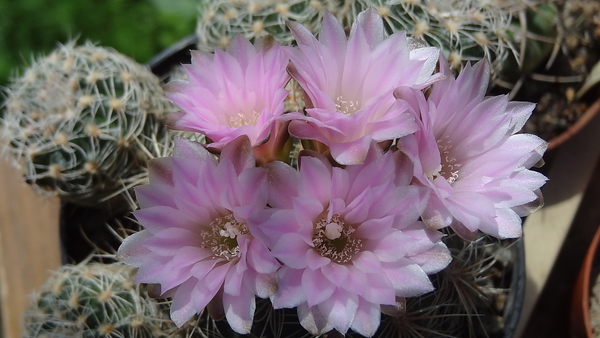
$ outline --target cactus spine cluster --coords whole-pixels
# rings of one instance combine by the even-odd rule
[[[285,25],[286,20],[292,20],[302,23],[312,32],[316,34],[320,28],[320,24],[324,11],[330,11],[346,26],[350,27],[359,13],[370,7],[375,8],[384,20],[388,34],[405,29],[411,37],[424,40],[428,45],[439,47],[454,69],[460,70],[467,61],[475,62],[485,57],[490,61],[494,80],[498,77],[506,62],[515,62],[519,67],[525,59],[519,54],[524,54],[525,50],[518,41],[534,42],[547,49],[548,40],[556,38],[554,17],[544,21],[541,28],[551,35],[543,37],[541,43],[529,37],[539,35],[539,20],[531,17],[540,14],[539,6],[554,6],[554,0],[546,0],[530,2],[523,0],[332,0],[255,0],[248,1],[231,0],[207,0],[201,7],[196,32],[199,38],[198,49],[211,52],[216,47],[224,48],[235,34],[241,34],[250,39],[272,34],[280,44],[290,44],[294,39]],[[535,65],[548,56],[550,51],[546,51],[543,56],[533,55]],[[538,21],[531,31],[525,16],[526,11],[530,21]],[[549,12],[547,8],[542,8],[541,16],[547,16]]]
[[[237,34],[241,34],[250,40],[270,34],[281,44],[288,45],[292,43],[293,38],[286,26],[286,21],[291,20],[299,22],[307,26],[311,32],[318,32],[321,22],[326,11],[334,12],[337,6],[337,0],[211,0],[203,1],[199,8],[199,18],[196,31],[199,40],[198,49],[209,52],[213,52],[215,47],[222,48],[226,47],[231,39]]]
[[[507,41],[505,33],[510,23],[511,15],[494,1],[475,0],[463,1],[429,0],[422,1],[414,0],[395,1],[391,0],[284,1],[234,1],[210,0],[201,7],[197,30],[200,39],[199,48],[209,51],[215,46],[224,47],[234,34],[240,33],[246,37],[251,38],[272,34],[280,43],[289,44],[293,39],[289,31],[285,26],[285,21],[292,20],[304,23],[313,34],[319,31],[322,13],[326,10],[330,11],[340,19],[344,25],[350,26],[360,12],[370,7],[375,8],[384,19],[389,33],[401,30],[405,30],[414,37],[424,39],[428,44],[440,47],[453,66],[458,68],[467,60],[478,60],[486,56],[495,64],[500,63],[511,49],[511,44]]]
[[[148,297],[139,285],[131,282],[135,273],[134,269],[119,263],[107,264],[84,262],[74,265],[65,265],[53,273],[38,293],[32,295],[32,303],[25,313],[23,338],[96,337],[142,338],[163,337],[176,337],[179,331],[157,301]]]
[[[442,0],[405,0],[401,1],[381,0],[345,0],[337,15],[345,25],[351,24],[359,13],[369,7],[375,7],[383,19],[389,33],[405,29],[411,36],[424,40],[430,45],[439,47],[454,69],[460,69],[466,61],[476,61],[484,58],[488,58],[493,67],[497,69],[510,52],[514,52],[511,43],[507,39],[506,33],[511,20],[511,13],[503,8],[497,1],[481,0],[454,1]]]
[[[23,169],[26,181],[44,192],[49,192],[74,203],[92,206],[101,205],[109,197],[118,193],[124,187],[120,180],[137,175],[145,170],[146,163],[153,151],[153,140],[165,133],[164,119],[174,108],[166,98],[157,78],[145,67],[111,49],[96,46],[89,42],[79,46],[72,41],[53,51],[50,55],[33,60],[22,76],[14,79],[5,92],[6,99],[3,108],[2,130],[4,148]]]

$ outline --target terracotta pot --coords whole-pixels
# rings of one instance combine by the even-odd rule
[[[570,324],[571,322],[571,337],[575,338],[586,337],[593,338],[590,316],[590,297],[592,288],[598,275],[598,258],[600,258],[600,252],[599,248],[600,242],[600,227],[599,227],[589,247],[585,257],[576,282],[572,299]]]

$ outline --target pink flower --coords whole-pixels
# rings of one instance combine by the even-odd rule
[[[142,209],[134,213],[145,229],[125,239],[118,252],[118,258],[139,269],[135,282],[160,284],[162,295],[172,296],[171,317],[176,324],[180,326],[191,317],[205,308],[209,302],[223,310],[228,322],[237,333],[249,333],[252,324],[255,307],[255,295],[264,298],[272,296],[276,290],[276,272],[280,265],[271,255],[267,247],[254,237],[247,223],[247,218],[267,206],[268,193],[265,168],[255,168],[251,145],[246,137],[240,137],[223,147],[220,163],[199,144],[182,139],[177,139],[174,157],[157,159],[150,162],[150,184],[136,188],[136,194]]]
[[[303,26],[292,21],[289,25],[298,43],[298,49],[289,49],[291,61],[288,71],[301,85],[307,96],[307,117],[300,113],[285,115],[286,119],[292,119],[289,132],[296,138],[316,140],[328,146],[334,159],[341,164],[359,164],[363,162],[372,140],[379,142],[395,139],[413,132],[418,128],[413,117],[405,113],[406,103],[394,99],[393,90],[399,86],[407,86],[423,89],[440,77],[433,75],[439,53],[438,48],[430,47],[410,50],[405,32],[396,33],[386,38],[382,19],[373,8],[359,14],[348,39],[343,28],[331,14],[326,15],[318,40]]]
[[[262,236],[272,245],[272,253],[283,265],[278,273],[279,290],[271,299],[275,308],[297,308],[300,323],[311,333],[316,335],[335,329],[344,335],[349,328],[365,336],[372,336],[379,326],[382,307],[396,307],[401,297],[417,296],[434,289],[427,276],[444,268],[450,262],[450,253],[440,240],[442,236],[438,231],[428,230],[417,220],[427,199],[426,189],[409,185],[412,175],[411,163],[400,152],[383,154],[374,143],[363,164],[341,168],[331,166],[324,157],[316,153],[302,156],[298,172],[282,162],[268,163],[270,188],[269,204],[274,208],[263,211],[261,224]]]
[[[198,51],[192,52],[192,64],[185,66],[190,81],[172,81],[167,86],[167,97],[180,107],[184,112],[173,114],[169,123],[172,128],[182,130],[199,132],[207,136],[213,143],[209,146],[217,149],[241,135],[247,135],[253,146],[263,143],[268,139],[274,120],[284,112],[284,100],[288,92],[284,87],[289,80],[286,70],[288,58],[279,45],[271,40],[260,40],[255,47],[239,34],[233,40],[225,52],[216,48],[214,54]]]
[[[422,216],[423,221],[430,227],[435,229],[450,226],[463,238],[472,239],[478,230],[499,238],[512,238],[522,236],[521,217],[534,211],[532,204],[539,199],[538,190],[547,180],[544,176],[528,169],[540,160],[547,146],[546,142],[534,135],[517,133],[524,125],[535,105],[523,102],[509,102],[507,96],[485,97],[490,72],[488,64],[482,61],[473,66],[467,65],[455,80],[446,61],[442,59],[441,68],[447,79],[433,84],[431,93],[426,100],[422,92],[400,87],[394,95],[410,103],[420,118],[421,129],[401,140],[401,148],[415,162],[415,178],[433,191]]]

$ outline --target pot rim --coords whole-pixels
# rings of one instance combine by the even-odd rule
[[[567,129],[557,136],[553,138],[548,141],[548,151],[557,148],[568,140],[580,131],[597,115],[600,110],[600,97],[591,105],[585,111],[574,124],[568,127]]]
[[[596,258],[600,256],[600,226],[599,226],[586,253],[584,260],[577,278],[575,289],[573,293],[571,321],[572,325],[572,333],[577,337],[593,337],[593,331],[591,326],[590,305],[590,299],[592,284],[596,282],[591,279],[595,277],[593,272],[594,268],[594,264],[597,260]]]

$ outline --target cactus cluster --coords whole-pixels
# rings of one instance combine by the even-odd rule
[[[164,137],[166,114],[173,111],[173,106],[166,98],[157,78],[145,67],[111,49],[100,47],[88,42],[79,46],[73,41],[60,46],[49,55],[35,59],[22,76],[15,78],[6,90],[2,121],[3,147],[23,170],[26,181],[44,192],[55,194],[73,203],[92,206],[105,205],[104,201],[121,191],[123,187],[121,180],[137,175],[145,170],[147,159],[153,155],[156,139]]]
[[[181,332],[170,319],[159,302],[150,298],[140,285],[132,283],[134,269],[119,263],[107,264],[84,262],[74,265],[65,265],[55,271],[43,286],[40,291],[32,295],[31,304],[24,314],[24,326],[23,338],[96,337],[116,337],[125,338],[178,337]]]

